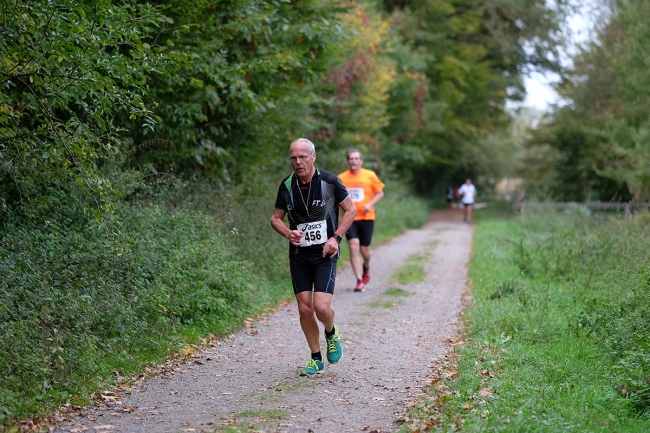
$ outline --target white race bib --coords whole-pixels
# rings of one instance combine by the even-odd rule
[[[352,201],[355,202],[362,202],[364,199],[364,189],[362,188],[349,188],[348,191]]]
[[[327,241],[327,224],[325,220],[321,221],[299,224],[297,225],[297,229],[303,232],[303,235],[301,239],[301,246],[307,246],[323,244]]]

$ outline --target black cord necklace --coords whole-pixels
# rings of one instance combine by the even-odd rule
[[[299,194],[304,205],[309,219],[310,215],[308,204],[309,203],[311,187],[313,177],[313,175],[311,180],[310,178],[307,200],[306,203],[302,193],[302,187],[301,189],[297,176],[296,179],[296,186],[297,184]]]

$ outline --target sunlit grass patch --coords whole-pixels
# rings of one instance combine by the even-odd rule
[[[418,264],[422,265],[426,264],[429,260],[431,255],[427,252],[423,253],[422,253],[411,255],[407,260],[414,264]],[[432,242],[436,244],[437,241]]]
[[[247,418],[253,417],[263,419],[288,419],[290,416],[288,412],[284,410],[276,409],[261,409],[263,410],[251,411],[246,411],[240,412],[235,416],[243,418],[249,417]]]
[[[275,391],[283,391],[281,392],[289,391],[293,391],[304,387],[305,381],[299,380],[284,380],[279,383],[268,387]]]
[[[392,276],[390,281],[393,283],[401,284],[405,285],[424,281],[426,274],[424,269],[421,264],[412,263],[408,263],[404,265]]]
[[[368,306],[372,308],[380,308],[389,309],[397,306],[402,304],[402,301],[398,300],[376,300],[369,303]]]
[[[395,287],[391,287],[384,292],[385,295],[395,297],[402,297],[409,296],[413,295],[413,292],[408,291],[401,288]]]

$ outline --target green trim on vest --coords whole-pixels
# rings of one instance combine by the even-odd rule
[[[284,183],[285,187],[287,188],[287,190],[291,191],[291,186],[293,178],[294,178],[295,172],[291,174]],[[315,175],[320,176],[320,171],[316,167],[316,171]]]
[[[295,173],[292,173],[287,179],[285,182],[285,186],[289,192],[290,190],[291,192],[291,185],[293,177]]]

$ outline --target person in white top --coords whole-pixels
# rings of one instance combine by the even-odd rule
[[[464,184],[460,186],[458,191],[462,198],[461,200],[464,206],[464,222],[471,223],[472,211],[473,206],[474,202],[474,197],[476,193],[476,189],[469,178],[468,178]]]

